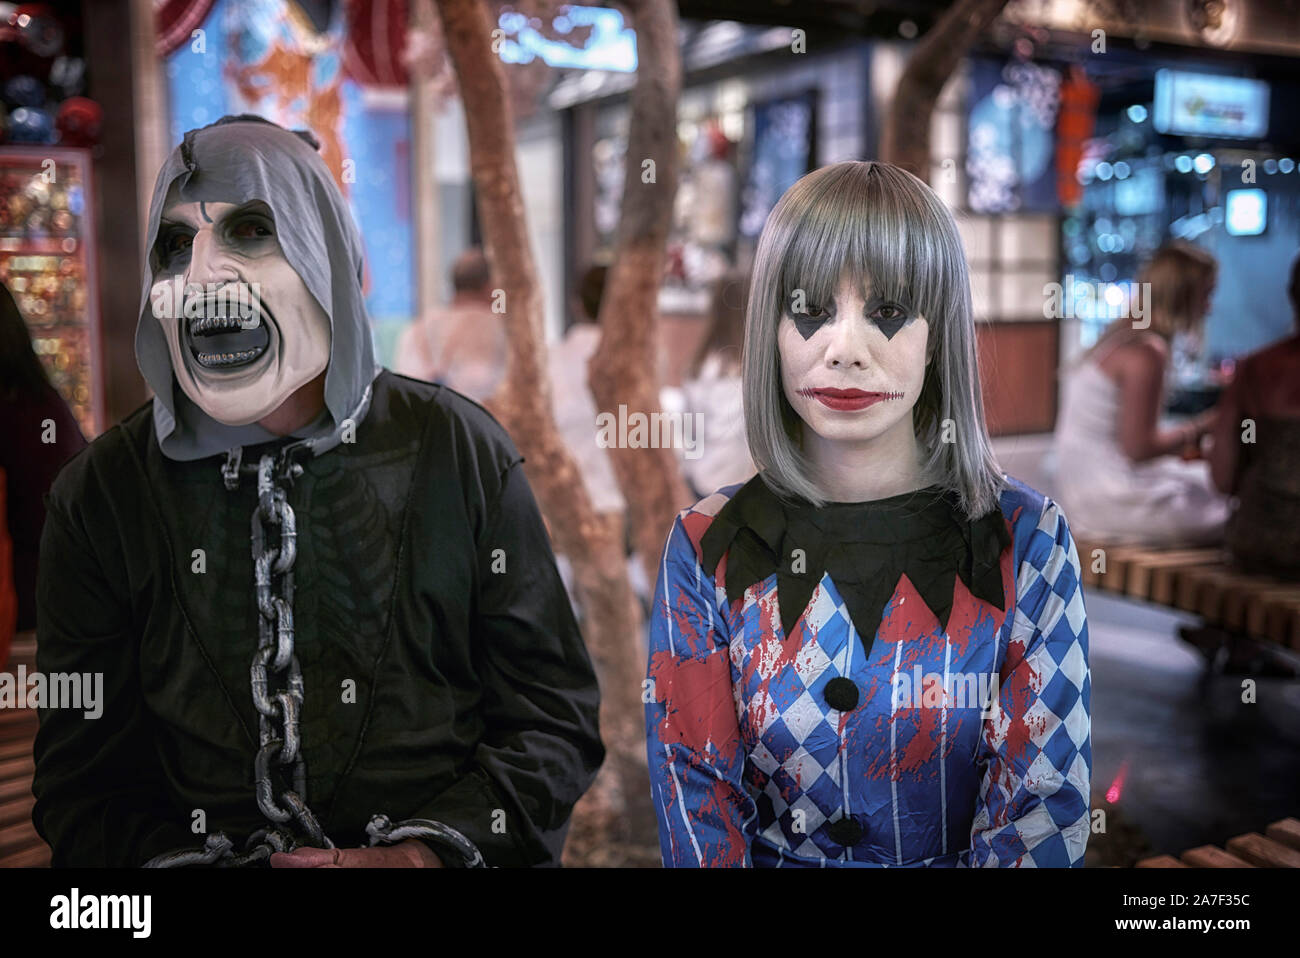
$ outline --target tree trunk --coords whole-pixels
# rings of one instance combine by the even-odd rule
[[[901,167],[928,183],[931,171],[930,146],[931,119],[936,102],[950,76],[976,39],[984,32],[1006,5],[1007,0],[958,0],[938,20],[917,45],[902,74],[884,127],[880,154],[883,161]]]
[[[676,6],[669,0],[626,0],[636,34],[638,64],[636,85],[632,94],[624,184],[615,252],[600,309],[601,342],[589,365],[589,382],[598,409],[620,420],[620,406],[654,424],[660,410],[658,364],[659,347],[657,302],[678,177],[677,105],[681,88],[681,67]],[[672,448],[611,448],[612,467],[628,506],[628,522],[649,583],[655,583],[662,550],[677,512],[692,502],[677,456]]]
[[[600,725],[608,756],[595,785],[575,810],[565,862],[576,864],[619,864],[618,859],[593,860],[597,854],[632,843],[653,842],[653,835],[628,834],[630,818],[627,805],[650,801],[645,771],[643,709],[639,695],[645,668],[640,655],[641,611],[628,580],[622,538],[596,514],[582,479],[553,421],[550,382],[545,372],[541,290],[528,239],[516,164],[513,119],[502,62],[494,52],[487,6],[479,0],[437,0],[447,47],[457,77],[467,123],[471,170],[494,286],[504,292],[508,350],[505,382],[489,404],[526,459],[526,471],[558,550],[572,561],[583,618],[584,637],[601,680]]]

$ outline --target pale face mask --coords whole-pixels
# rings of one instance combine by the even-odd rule
[[[174,184],[163,209],[153,253],[154,268],[151,308],[166,337],[176,381],[187,396],[212,419],[235,427],[257,422],[276,410],[296,391],[326,370],[331,352],[331,325],[328,315],[284,256],[270,209],[265,203],[182,202]]]

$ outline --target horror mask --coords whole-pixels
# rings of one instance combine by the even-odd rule
[[[151,299],[154,315],[163,328],[177,383],[192,402],[218,422],[238,426],[260,421],[327,368],[330,359],[331,331],[329,316],[285,257],[271,209],[263,202],[185,202],[174,183],[167,196],[151,258],[154,269]]]

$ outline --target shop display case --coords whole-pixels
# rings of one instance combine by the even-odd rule
[[[30,330],[34,349],[43,361],[52,383],[68,404],[87,440],[96,436],[105,427],[98,288],[95,273],[93,208],[90,158],[86,150],[43,146],[0,146],[0,280],[9,288]]]

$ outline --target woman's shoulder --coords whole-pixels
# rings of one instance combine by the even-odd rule
[[[1099,366],[1109,374],[1122,374],[1130,372],[1156,372],[1162,369],[1169,359],[1169,344],[1162,336],[1151,330],[1139,330],[1130,335],[1120,333],[1114,343],[1103,347],[1094,355]]]
[[[1004,485],[999,498],[999,506],[1011,529],[1017,566],[1027,561],[1040,571],[1069,557],[1076,549],[1065,512],[1060,503],[1047,494],[1032,487],[1021,480],[1003,473]]]
[[[675,524],[681,527],[680,534],[674,528],[674,539],[684,539],[684,544],[690,546],[698,562],[704,565],[704,539],[718,516],[740,491],[747,486],[749,482],[736,482],[723,486],[678,513]],[[750,482],[760,481],[756,475]],[[710,574],[714,570],[707,570]]]

